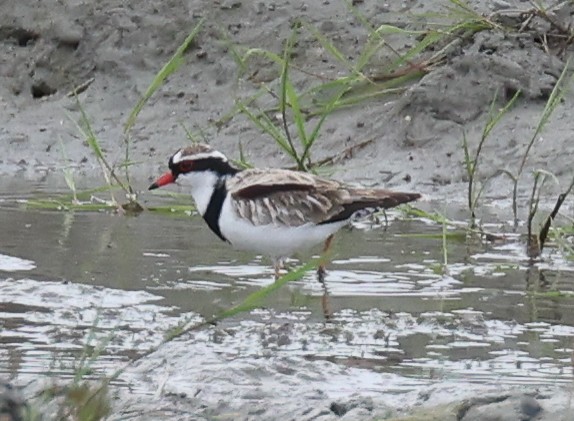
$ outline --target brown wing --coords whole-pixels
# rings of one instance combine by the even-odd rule
[[[401,192],[397,192],[384,189],[371,189],[346,187],[349,198],[343,204],[343,210],[338,214],[334,216],[332,220],[324,222],[334,222],[334,220],[341,220],[349,218],[356,212],[365,209],[373,210],[382,209],[389,209],[418,199],[422,196],[417,193]]]
[[[371,208],[390,208],[419,198],[420,194],[395,192],[379,189],[358,189],[347,186],[335,181],[322,178],[306,173],[277,169],[260,170],[254,169],[241,172],[228,181],[227,188],[235,200],[234,205],[238,214],[250,221],[255,225],[275,224],[279,225],[298,226],[311,222],[317,224],[346,220],[354,213],[362,209]]]
[[[341,204],[348,193],[340,183],[311,175],[306,173],[277,169],[254,169],[243,171],[228,181],[227,188],[235,200],[234,205],[238,214],[249,220],[255,225],[275,224],[279,225],[298,226],[311,222],[318,224],[330,218],[343,210]]]

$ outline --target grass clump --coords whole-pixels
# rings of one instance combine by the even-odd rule
[[[556,108],[562,101],[571,83],[574,76],[566,77],[569,62],[567,62],[562,71],[545,105],[534,131],[527,144],[517,169],[514,173],[507,169],[501,169],[484,181],[478,180],[477,171],[485,143],[490,133],[512,106],[521,93],[517,92],[499,111],[494,112],[494,105],[496,101],[497,94],[491,104],[487,122],[483,129],[481,138],[474,154],[471,154],[469,145],[465,133],[463,137],[464,167],[468,178],[468,190],[467,205],[470,212],[470,228],[475,229],[476,208],[479,200],[486,186],[491,179],[501,174],[506,176],[512,181],[512,211],[515,228],[518,224],[518,188],[526,166],[532,148],[547,125]],[[539,231],[535,232],[533,224],[539,210],[540,196],[548,179],[553,179],[557,185],[559,180],[551,171],[540,169],[533,172],[533,185],[528,204],[527,229],[527,255],[533,259],[540,256],[544,247],[552,222],[556,217],[562,204],[573,188],[572,184],[560,195],[552,212],[545,217]]]
[[[99,317],[96,317],[87,335],[82,352],[72,368],[74,375],[70,383],[53,384],[41,390],[39,396],[31,402],[26,404],[22,421],[29,421],[69,420],[78,421],[101,421],[107,419],[111,412],[112,407],[109,387],[110,378],[104,377],[97,380],[90,379],[94,374],[94,364],[108,346],[114,334],[113,332],[104,338],[98,338],[96,334],[98,330]],[[42,414],[43,408],[50,408],[51,417],[47,419],[47,414]]]
[[[471,222],[471,228],[475,228],[476,210],[478,202],[489,180],[493,178],[496,174],[481,183],[477,180],[477,171],[483,147],[491,132],[494,128],[513,105],[520,95],[520,91],[517,91],[514,95],[502,108],[497,111],[495,109],[497,101],[498,92],[496,92],[489,110],[487,123],[484,127],[476,151],[472,157],[466,135],[463,133],[464,164],[468,179],[468,191],[467,204],[470,212]]]
[[[249,119],[254,125],[272,138],[275,142],[294,162],[298,170],[307,171],[312,167],[311,158],[311,150],[318,138],[322,127],[326,119],[334,110],[336,102],[345,91],[341,88],[317,113],[319,117],[313,128],[308,127],[309,110],[304,108],[302,95],[296,89],[291,79],[291,57],[298,32],[298,26],[287,41],[282,56],[258,49],[250,49],[240,59],[240,63],[245,63],[252,55],[262,55],[271,59],[281,67],[279,93],[277,94],[268,87],[264,87],[271,96],[277,100],[277,108],[265,111],[256,106],[256,100],[259,94],[246,100],[237,100],[237,109]],[[291,121],[295,127],[298,141],[298,146],[295,142],[289,126]]]
[[[240,82],[254,85],[259,88],[256,93],[245,98],[238,98],[234,109],[216,124],[221,125],[233,118],[239,113],[247,117],[250,122],[274,141],[278,148],[293,160],[296,169],[308,171],[319,164],[311,160],[313,147],[317,144],[326,119],[345,108],[364,104],[369,101],[399,94],[435,67],[441,65],[460,44],[469,42],[477,32],[488,30],[503,32],[520,32],[520,28],[501,24],[502,17],[495,14],[484,16],[473,9],[467,2],[460,0],[450,0],[441,14],[425,14],[422,19],[433,19],[433,23],[417,23],[414,15],[412,25],[420,29],[407,29],[388,24],[374,25],[352,5],[348,3],[349,10],[366,32],[366,40],[352,55],[357,58],[351,59],[328,37],[311,24],[302,20],[294,23],[291,36],[286,40],[282,54],[258,48],[245,48],[233,44],[228,35],[223,35],[229,51],[240,69]],[[334,70],[329,74],[308,70],[293,62],[299,40],[308,46],[310,40],[325,53],[327,62],[333,63]],[[519,97],[517,92],[503,109],[498,112],[494,111],[495,100],[490,111],[490,120],[485,128],[477,154],[473,160],[465,142],[467,171],[472,184],[476,179],[476,167],[482,146],[492,129]],[[258,60],[266,60],[274,64],[277,69],[277,77],[267,81],[258,81],[257,77],[261,64],[248,76],[251,61],[258,64]],[[483,189],[470,185],[469,190],[469,203],[473,214]],[[402,49],[396,50],[388,39],[396,35],[409,40]],[[296,85],[306,85],[308,89],[297,89]]]
[[[99,191],[109,191],[111,198],[108,202],[99,200],[93,196],[86,202],[78,199],[78,193],[71,169],[66,166],[63,170],[65,180],[72,193],[72,197],[69,201],[66,195],[51,199],[31,202],[29,206],[60,210],[101,210],[116,209],[122,213],[135,214],[142,212],[144,208],[138,203],[136,194],[131,183],[129,169],[134,163],[130,157],[131,144],[130,139],[130,132],[136,122],[137,117],[145,105],[153,95],[165,82],[170,75],[177,71],[184,61],[184,55],[198,34],[205,20],[201,19],[178,48],[172,57],[155,76],[145,92],[132,109],[124,126],[123,132],[124,138],[124,160],[118,164],[112,164],[103,149],[90,121],[88,114],[77,96],[80,90],[75,90],[69,95],[75,97],[80,113],[78,121],[70,116],[85,141],[99,164],[105,184]],[[115,192],[122,191],[127,199],[127,202],[121,202],[116,199]],[[118,175],[119,169],[124,171],[123,178]],[[62,152],[66,161],[64,148],[62,143]]]
[[[561,103],[574,77],[574,75],[567,78],[567,73],[569,66],[569,60],[564,67],[546,103],[536,127],[527,145],[517,170],[514,174],[508,171],[504,171],[511,179],[513,183],[512,200],[512,207],[515,223],[518,221],[517,212],[517,196],[518,184],[523,172],[531,150],[533,146],[548,123],[557,106]]]
[[[255,94],[243,99],[236,99],[236,110],[224,117],[218,124],[223,124],[238,113],[243,114],[256,127],[270,137],[283,152],[293,160],[296,169],[307,171],[318,165],[312,161],[312,150],[317,143],[327,118],[347,107],[358,105],[370,100],[403,92],[413,80],[419,79],[443,57],[439,54],[423,60],[421,56],[426,50],[447,35],[434,31],[409,31],[387,24],[374,27],[364,18],[357,13],[355,14],[368,32],[367,42],[361,49],[356,60],[352,61],[327,37],[309,23],[301,22],[294,24],[291,36],[287,39],[281,55],[266,50],[255,48],[244,49],[231,43],[227,37],[230,54],[234,57],[242,74],[246,73],[251,61],[258,59],[268,60],[278,68],[278,76],[273,83],[260,82],[255,84],[260,88]],[[292,59],[296,54],[296,44],[305,36],[314,39],[316,44],[342,69],[332,76],[314,73],[294,64]],[[385,35],[399,34],[422,38],[404,53],[396,52],[386,40]],[[383,48],[391,51],[396,57],[384,63],[375,63]],[[294,80],[298,80],[295,74],[303,76],[308,89],[297,89]],[[241,82],[251,83],[253,76],[244,76]],[[368,72],[369,66],[376,68],[377,72]]]
[[[97,336],[98,317],[96,318],[86,338],[82,353],[77,360],[73,367],[74,377],[69,383],[57,384],[44,388],[39,396],[22,408],[25,421],[50,421],[41,414],[44,408],[55,408],[56,412],[55,417],[49,419],[55,421],[71,420],[78,421],[102,421],[108,418],[111,413],[112,403],[110,385],[121,376],[124,371],[138,360],[155,352],[158,348],[191,332],[196,331],[263,306],[266,299],[289,283],[301,279],[309,270],[314,269],[324,256],[322,256],[294,269],[269,285],[249,294],[241,303],[221,311],[202,322],[191,324],[189,319],[184,319],[177,325],[165,332],[163,341],[157,346],[150,349],[144,353],[132,358],[128,363],[108,376],[97,379],[93,379],[96,374],[94,365],[104,352],[113,338],[114,332],[102,338]]]

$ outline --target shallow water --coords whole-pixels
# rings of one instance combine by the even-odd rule
[[[443,259],[441,226],[421,220],[394,220],[386,230],[381,224],[362,223],[339,234],[327,279],[330,306],[335,315],[333,322],[325,323],[321,304],[324,290],[311,273],[268,298],[264,308],[223,322],[221,327],[190,336],[204,355],[240,355],[242,361],[256,364],[263,357],[286,356],[313,362],[326,361],[347,367],[396,376],[393,388],[413,390],[436,379],[487,384],[522,384],[541,385],[571,383],[574,336],[574,266],[550,248],[543,262],[530,266],[516,235],[497,243],[449,240],[447,272],[438,270]],[[48,375],[58,377],[72,376],[82,354],[91,347],[103,347],[102,354],[91,365],[95,376],[117,368],[118,364],[160,343],[165,332],[184,318],[199,320],[239,303],[250,293],[273,282],[272,271],[266,259],[233,250],[212,235],[199,217],[174,217],[144,213],[137,217],[124,217],[102,212],[83,213],[26,210],[6,196],[0,206],[0,375],[22,378]],[[333,393],[343,393],[349,385],[334,382]],[[306,254],[290,261],[294,265],[312,255]],[[174,380],[185,390],[185,379]],[[500,229],[493,223],[491,231]]]

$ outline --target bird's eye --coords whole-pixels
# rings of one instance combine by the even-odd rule
[[[188,161],[183,161],[177,166],[179,167],[178,169],[180,173],[186,173],[191,171],[193,166],[192,162]]]

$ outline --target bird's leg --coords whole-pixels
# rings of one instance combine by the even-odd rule
[[[331,234],[325,241],[321,258],[320,263],[317,270],[317,274],[319,281],[319,282],[323,283],[326,272],[325,266],[326,266],[327,255],[330,249],[334,236],[334,234]]]
[[[320,280],[323,290],[323,294],[321,300],[322,308],[324,316],[327,321],[332,319],[333,317],[333,313],[331,309],[329,298],[329,292],[327,286],[325,282]]]
[[[280,257],[278,258],[274,258],[273,260],[275,281],[276,281],[280,278],[281,274],[281,270],[284,269],[284,259]]]
[[[328,251],[329,251],[334,235],[332,234],[327,238],[325,242],[321,259],[319,266],[317,270],[317,277],[323,288],[322,305],[324,316],[326,320],[330,320],[333,315],[330,305],[329,298],[329,294],[325,280],[325,276],[326,272],[325,268]]]

